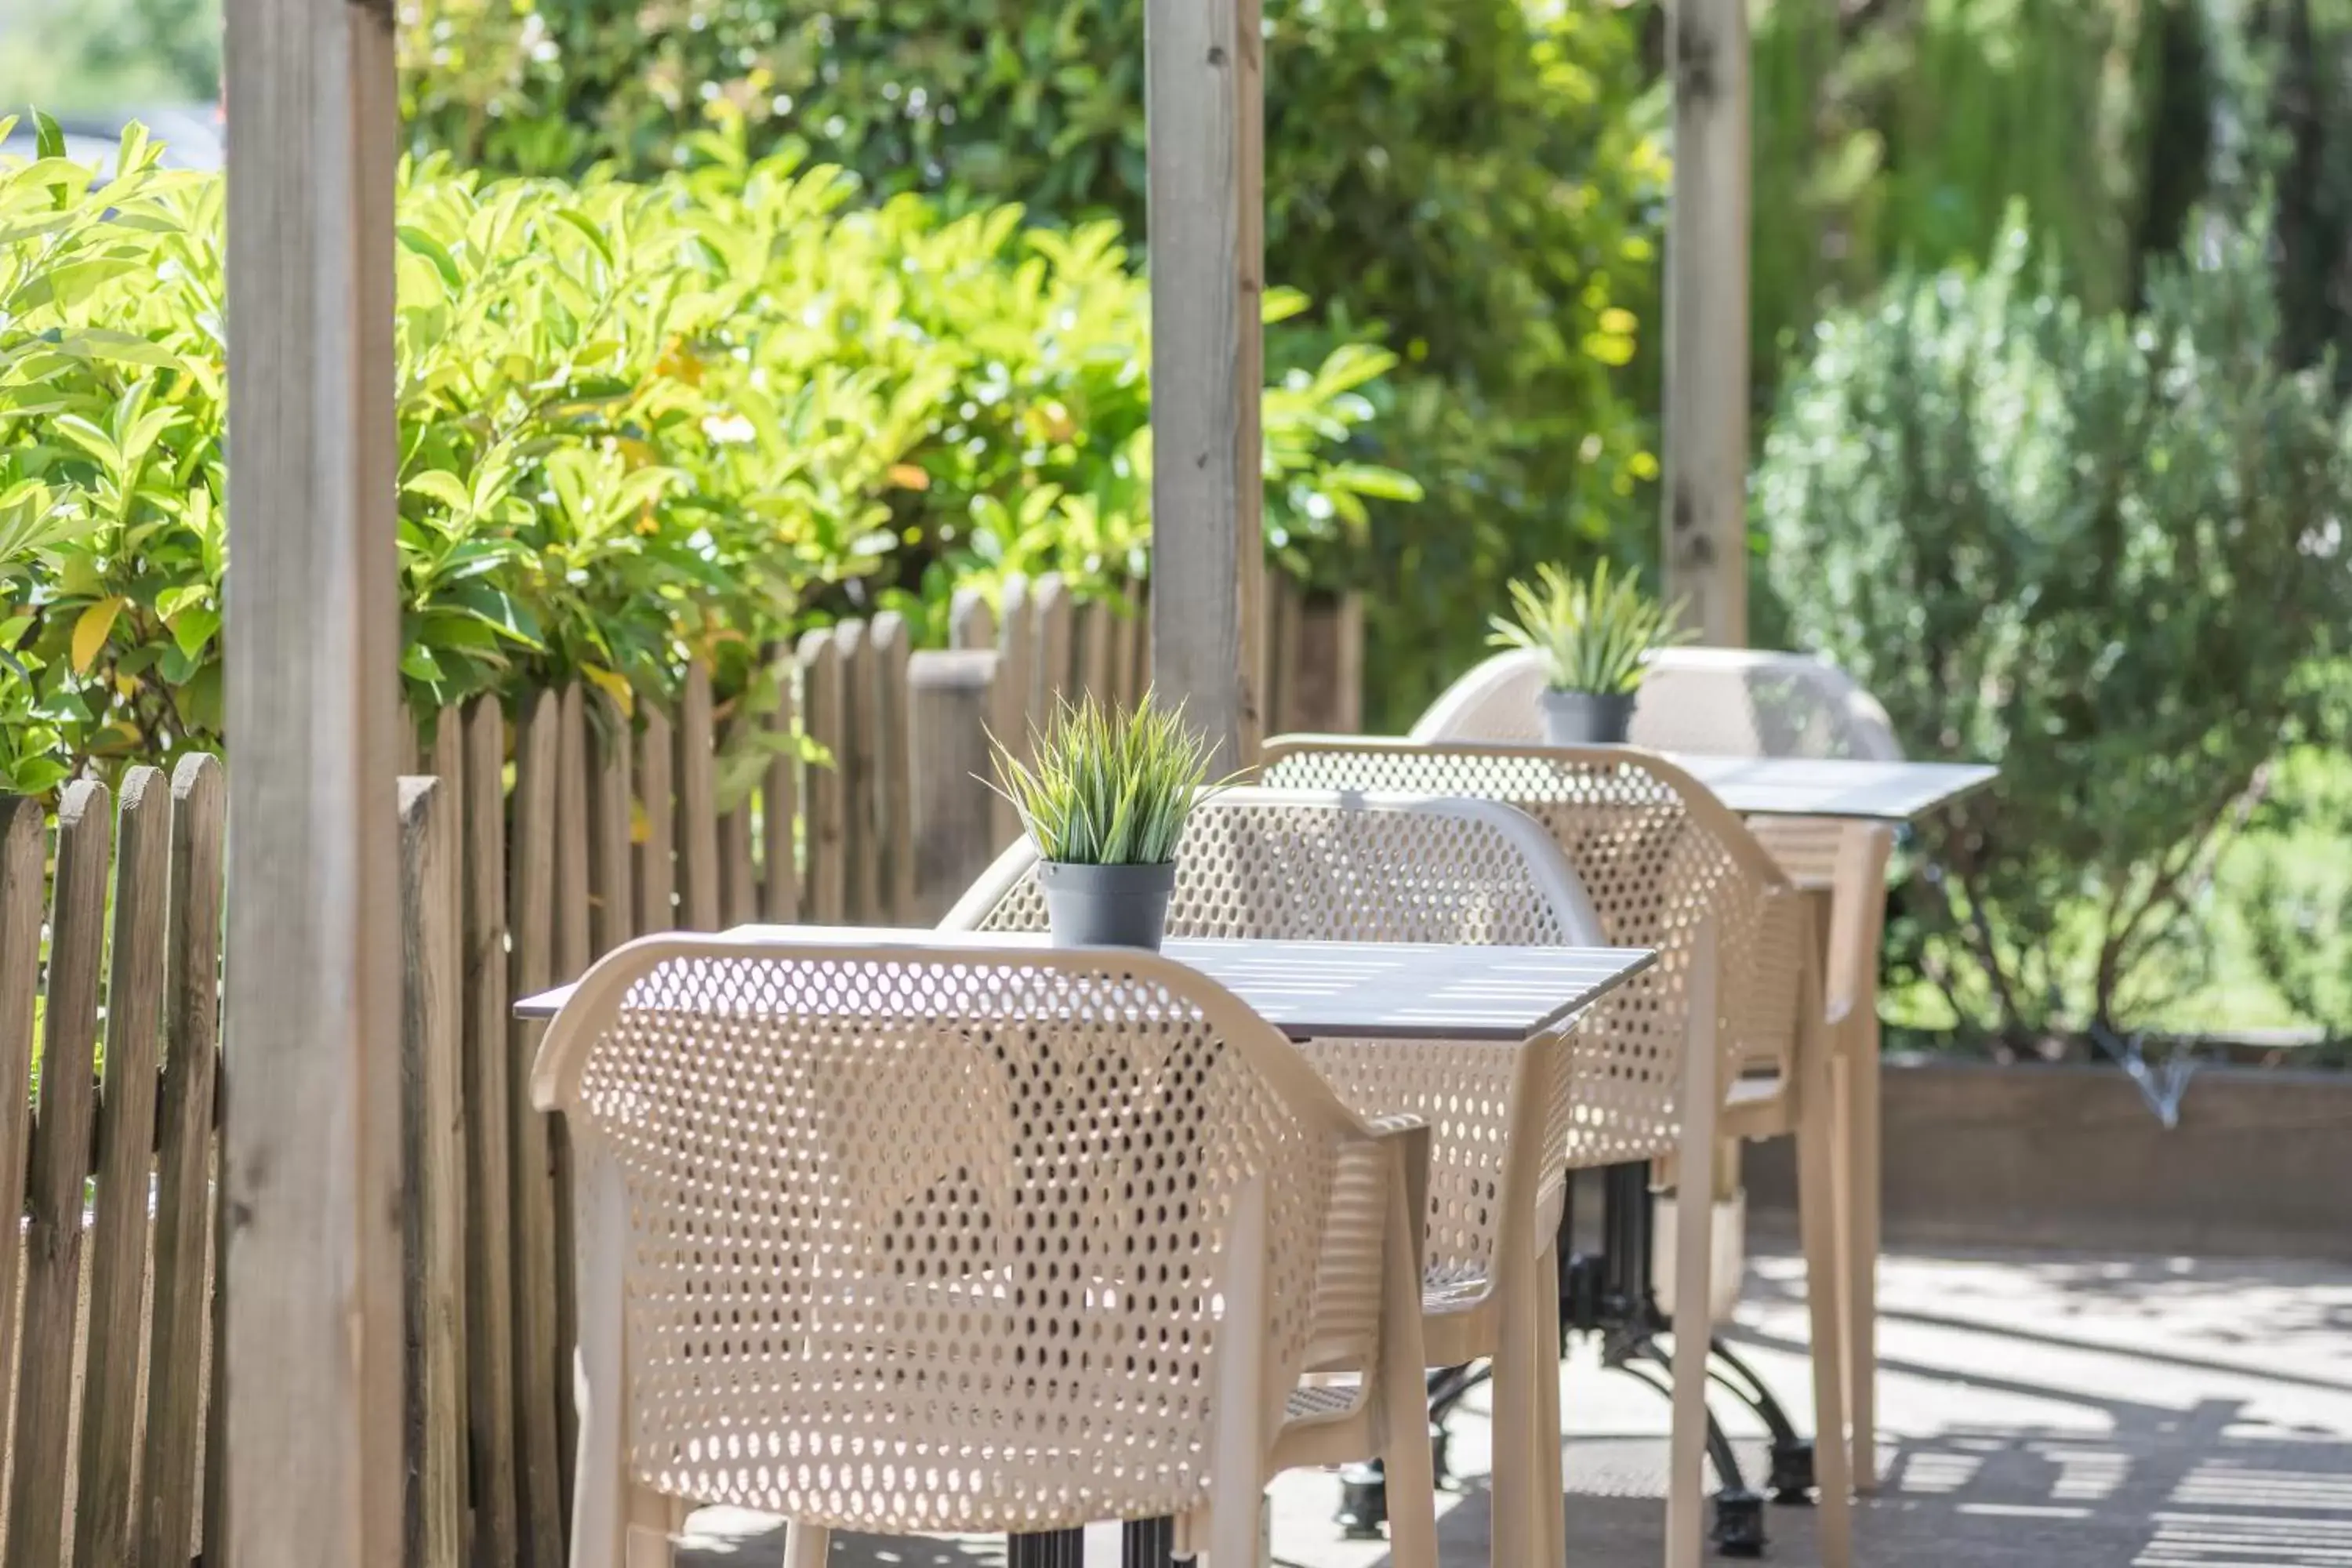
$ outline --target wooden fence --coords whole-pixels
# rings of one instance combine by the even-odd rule
[[[417,1568],[555,1568],[563,1562],[573,1433],[567,1154],[560,1124],[530,1110],[524,1089],[541,1028],[512,1020],[510,1000],[575,975],[603,952],[641,932],[770,921],[929,923],[1018,830],[1008,809],[982,786],[990,732],[1018,745],[1062,693],[1133,700],[1149,679],[1148,619],[1142,599],[1078,605],[1050,577],[954,605],[950,649],[913,652],[895,614],[814,631],[775,656],[782,703],[762,714],[716,707],[706,674],[692,671],[673,710],[577,687],[445,711],[421,722],[400,790],[408,1506],[404,1562]],[[220,1556],[215,1106],[217,1073],[235,1070],[235,1038],[219,1043],[225,778],[216,758],[126,772],[118,803],[96,782],[69,785],[50,821],[40,803],[0,795],[0,1214],[23,1214],[21,1246],[0,1251],[0,1564],[7,1568],[168,1568]],[[1268,595],[1267,729],[1353,729],[1361,637],[1354,606],[1284,589]],[[807,766],[792,737],[797,724],[829,760]],[[99,1063],[96,1073],[48,1070],[58,1062]]]

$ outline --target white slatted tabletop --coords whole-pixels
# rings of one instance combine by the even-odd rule
[[[1555,1026],[1655,961],[1647,949],[1535,947],[1171,939],[1163,954],[1214,979],[1289,1037],[1518,1040]],[[1041,934],[946,932],[925,929],[745,925],[723,934],[746,943],[872,947],[877,951],[1045,950],[1051,942]],[[515,1016],[528,1019],[552,1017],[571,993],[568,985],[519,1001]]]
[[[1672,752],[1669,759],[1711,789],[1727,806],[1744,816],[1796,816],[1900,822],[1911,820],[1991,783],[1998,770],[1989,765],[1939,763],[1742,757]]]

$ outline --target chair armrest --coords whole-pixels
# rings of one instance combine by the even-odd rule
[[[1332,1200],[1316,1244],[1318,1254],[1306,1366],[1311,1371],[1363,1370],[1379,1342],[1386,1274],[1394,1269],[1412,1280],[1417,1294],[1423,1269],[1430,1132],[1419,1117],[1398,1115],[1374,1119],[1355,1119],[1336,1151]],[[1401,1184],[1403,1197],[1420,1206],[1406,1209],[1399,1201]]]
[[[1411,1239],[1413,1269],[1417,1278],[1426,1267],[1426,1220],[1429,1200],[1429,1177],[1433,1133],[1425,1121],[1417,1115],[1399,1113],[1367,1119],[1376,1140],[1393,1148],[1399,1163],[1395,1176],[1404,1184],[1405,1212],[1415,1219]]]

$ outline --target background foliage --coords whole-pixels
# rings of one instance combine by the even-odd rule
[[[955,583],[1010,568],[1065,571],[1083,594],[1120,583],[1144,558],[1150,463],[1144,289],[1109,226],[1034,230],[1010,206],[950,218],[914,195],[862,208],[845,175],[707,138],[699,165],[653,183],[486,181],[431,163],[405,175],[399,195],[398,350],[404,674],[417,709],[578,672],[619,694],[665,690],[689,653],[713,660],[723,692],[748,685],[756,649],[814,616],[890,602],[928,627]],[[163,170],[134,132],[111,182],[58,157],[0,163],[0,787],[44,790],[85,761],[163,756],[219,740],[224,465],[220,178]],[[1411,482],[1345,455],[1384,351],[1344,343],[1267,393],[1268,513],[1300,538],[1349,528],[1367,495],[1407,496]]]
[[[2126,307],[2136,300],[2145,258],[2171,252],[2205,180],[2215,85],[2206,0],[1895,0],[1845,6],[1774,0],[1759,13],[1755,36],[1757,363],[1769,380],[1783,335],[1807,325],[1824,293],[1857,300],[1901,268],[1931,268],[1990,256],[2016,205],[2072,294],[2097,310]]]
[[[1885,703],[1907,747],[1999,763],[1997,789],[1961,808],[1930,845],[1939,875],[1914,882],[1912,906],[1928,938],[1919,960],[1959,1023],[2023,1048],[2063,1030],[2141,1023],[2204,981],[2197,914],[2217,857],[2263,795],[2271,760],[2296,743],[2340,744],[2343,718],[2326,675],[2352,626],[2352,428],[2324,375],[2281,369],[2276,292],[2259,239],[2218,235],[2195,263],[2152,268],[2142,313],[2100,312],[2058,294],[2013,231],[1990,267],[1899,280],[1874,307],[1830,316],[1775,420],[1756,488],[1773,574],[1803,644],[1830,652]]]
[[[1652,310],[1663,161],[1644,112],[1638,11],[1567,0],[1465,0],[1440,5],[1392,5],[1385,0],[1271,0],[1266,6],[1268,276],[1316,300],[1311,324],[1339,339],[1374,329],[1404,363],[1377,396],[1382,417],[1359,442],[1363,455],[1414,472],[1429,493],[1419,506],[1374,508],[1370,552],[1300,552],[1295,566],[1371,589],[1370,637],[1381,654],[1373,719],[1401,723],[1478,651],[1484,619],[1509,578],[1549,558],[1580,559],[1653,531],[1643,483],[1655,472],[1649,424],[1619,382]],[[953,205],[1018,199],[1044,220],[1112,216],[1145,242],[1140,0],[651,0],[617,28],[605,0],[415,0],[407,16],[407,105],[417,142],[497,168],[572,173],[606,158],[638,170],[665,166],[702,126],[740,121],[754,147],[797,140],[862,174],[870,191],[933,190]]]
[[[1143,540],[1139,295],[1109,254],[1143,245],[1139,0],[404,0],[404,88],[417,143],[491,171],[562,178],[534,200],[604,217],[614,172],[730,227],[725,186],[772,150],[778,183],[828,159],[854,174],[810,221],[856,263],[854,310],[785,287],[821,330],[774,318],[546,370],[582,396],[535,405],[492,537],[541,542],[610,484],[648,485],[653,533],[565,542],[666,608],[641,622],[582,589],[489,570],[536,637],[423,599],[467,647],[430,648],[448,679],[500,681],[541,661],[646,663],[786,600],[814,617],[889,600],[924,616],[949,580],[1059,561],[1091,582],[1138,567]],[[2247,510],[2204,457],[2165,477],[2126,452],[2094,393],[2195,443],[2136,337],[2189,318],[2155,297],[2184,251],[2206,272],[2268,271],[2276,325],[2252,357],[2199,340],[2193,365],[2352,372],[2352,0],[1756,0],[1754,396],[1769,473],[1845,492],[1854,515],[1894,528],[1891,495],[2002,523],[1974,581],[1991,608],[1969,656],[2002,674],[1983,730],[1919,736],[1919,744],[1999,745],[2026,760],[2181,750],[2189,721],[2158,702],[2082,729],[2076,712],[2132,668],[2207,681],[2158,626],[2229,627],[2150,602],[2113,656],[2084,603],[2088,475],[2130,502],[2132,546],[2171,560],[2218,528],[2284,529],[2286,506],[2329,506],[2333,457]],[[1270,270],[1312,300],[1270,342],[1271,545],[1295,572],[1370,589],[1369,720],[1394,728],[1473,658],[1506,580],[1549,558],[1654,565],[1655,283],[1664,173],[1664,0],[1469,0],[1411,8],[1369,0],[1268,0]],[[2319,1020],[2352,1033],[2324,941],[2352,876],[2341,752],[2291,743],[2302,717],[2236,796],[2247,817],[2139,926],[2169,933],[2123,969],[2166,979],[2172,999],[2099,977],[2116,868],[2150,865],[2155,802],[2217,765],[2200,744],[1984,822],[1986,866],[2096,865],[2099,879],[2016,880],[1950,906],[1971,930],[1898,925],[1897,968],[1938,1021],[2022,1037],[2094,1017],[2202,1026]],[[213,0],[0,0],[11,43],[0,80],[79,108],[209,94]],[[1830,641],[1874,669],[1898,669],[1918,628],[1958,604],[1931,580],[1897,613],[1906,542],[1854,535],[1891,584],[1867,627],[1822,626],[1793,562],[1765,563],[1752,589],[1759,642]],[[553,231],[549,257],[486,269],[444,216],[410,225],[449,252],[457,284],[413,245],[404,287],[452,289],[450,321],[539,339],[540,300],[601,286]],[[2000,331],[2034,334],[2002,386],[2069,385],[2048,428],[1961,399],[1940,368],[1979,305],[2015,209],[2036,260],[2009,284]],[[627,214],[621,317],[718,307],[646,292],[667,242],[687,247],[688,292],[725,298],[703,241]],[[2336,406],[2294,377],[2262,380],[2212,407],[2272,410],[2278,429],[2239,452],[2248,476],[2288,460]],[[488,368],[458,364],[433,390],[434,462],[481,472]],[[709,598],[746,517],[798,539],[752,605]],[[1042,268],[1042,300],[1101,299],[1065,357],[1033,363],[1021,272]],[[142,654],[162,624],[113,587],[75,607],[124,600],[100,651],[191,663],[187,700],[203,701],[206,653]],[[202,473],[204,411],[180,379],[153,366],[152,410],[184,409],[155,445]],[[77,626],[54,605],[10,632],[56,689]],[[954,418],[890,435],[893,400],[932,374],[953,385]],[[2347,707],[2346,666],[2316,658],[2278,681]],[[1973,978],[1964,938],[2028,978],[2007,1004]],[[129,383],[101,365],[80,408],[105,433]],[[971,311],[903,272],[939,247]],[[746,408],[823,454],[787,472]],[[1990,640],[2001,626],[2030,626],[2057,673]],[[2220,783],[2238,778],[2256,742],[2225,734]],[[411,527],[430,530],[451,498],[411,493]],[[1760,558],[1783,539],[1768,495],[1751,541]],[[1370,464],[1405,468],[1431,493],[1403,505],[1404,487]],[[518,190],[494,182],[464,198],[495,211]],[[1950,318],[1928,333],[1920,300],[1945,300]],[[537,216],[498,219],[541,244]],[[941,344],[988,344],[985,364]]]
[[[51,111],[111,110],[134,106],[210,103],[219,92],[222,15],[219,0],[0,0],[0,106],[37,100]]]

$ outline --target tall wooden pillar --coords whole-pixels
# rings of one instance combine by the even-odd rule
[[[1149,193],[1147,236],[1152,315],[1153,519],[1152,676],[1161,700],[1184,702],[1187,715],[1217,743],[1219,774],[1254,760],[1262,730],[1257,669],[1263,576],[1260,394],[1263,384],[1263,91],[1259,0],[1146,0]]]
[[[397,149],[391,0],[228,0],[226,49],[229,154],[227,225],[230,561],[226,635],[230,795],[225,1059],[226,1556],[238,1568],[395,1568],[402,1549],[401,1228],[396,1189],[400,1106],[395,754],[396,605],[393,180]]]
[[[1674,166],[1666,258],[1663,556],[1667,596],[1687,599],[1685,620],[1710,645],[1743,647],[1747,640],[1746,479],[1748,458],[1749,338],[1750,79],[1748,0],[1672,0],[1668,42],[1674,100]]]

